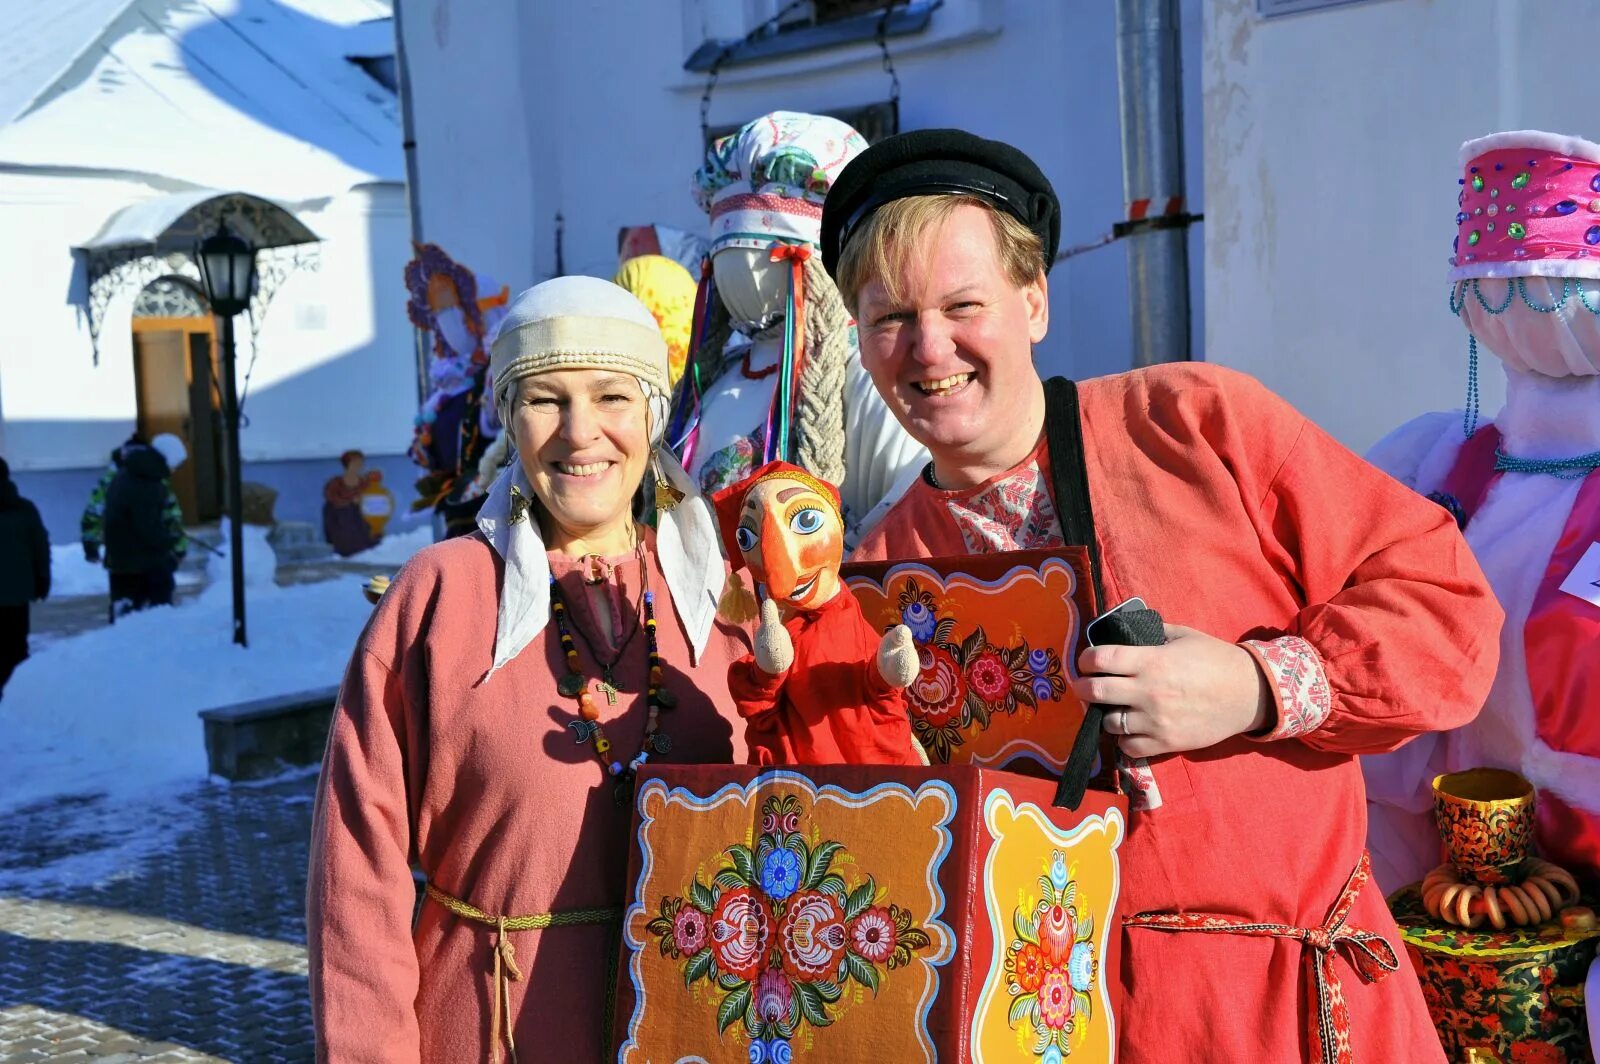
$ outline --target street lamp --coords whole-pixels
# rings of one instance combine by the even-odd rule
[[[256,279],[255,249],[228,229],[219,217],[217,232],[199,243],[195,254],[207,298],[214,312],[222,321],[222,382],[228,475],[228,510],[230,523],[233,603],[233,643],[247,647],[245,620],[242,520],[242,483],[239,438],[239,414],[235,369],[234,317],[248,308]]]

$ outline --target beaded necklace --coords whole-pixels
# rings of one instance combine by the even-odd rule
[[[593,739],[595,756],[618,784],[618,799],[622,797],[637,773],[649,760],[651,752],[664,756],[672,748],[670,737],[657,729],[660,711],[673,709],[677,700],[665,687],[658,648],[653,593],[646,588],[642,597],[649,666],[647,691],[648,715],[639,751],[627,764],[611,757],[612,743],[605,734],[599,708],[589,687],[589,681],[583,672],[556,578],[552,572],[550,580],[550,602],[569,673],[558,682],[558,693],[578,701],[579,719],[568,723],[580,745]],[[602,665],[601,689],[610,704],[614,704],[620,689],[615,685],[610,665]],[[647,582],[647,573],[641,559],[641,583]]]
[[[752,369],[751,355],[754,349],[752,347],[746,349],[742,357],[741,372],[746,379],[757,381],[770,377],[778,371],[780,365],[777,361],[765,369],[757,371]]]
[[[1600,466],[1600,450],[1566,459],[1526,459],[1511,455],[1497,448],[1495,471],[1549,475],[1561,479],[1572,480],[1583,479]]]
[[[1541,314],[1554,314],[1563,310],[1575,294],[1581,308],[1600,318],[1600,298],[1594,298],[1597,294],[1585,290],[1580,279],[1563,277],[1561,298],[1548,305],[1539,303],[1527,290],[1526,277],[1508,278],[1504,301],[1493,307],[1483,293],[1479,278],[1468,279],[1451,284],[1448,309],[1458,318],[1467,306],[1467,291],[1469,286],[1479,306],[1488,314],[1498,316],[1507,312],[1516,297],[1531,311]],[[1600,466],[1600,451],[1572,459],[1551,461],[1521,459],[1501,454],[1497,454],[1497,471],[1547,473],[1567,479],[1575,479]],[[1479,356],[1476,336],[1469,331],[1469,356],[1467,398],[1463,424],[1464,434],[1470,440],[1478,423],[1480,399],[1478,381]]]

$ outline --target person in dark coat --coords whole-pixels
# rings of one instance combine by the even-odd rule
[[[181,441],[167,433],[152,439],[151,446],[125,453],[123,465],[107,492],[104,513],[105,564],[110,578],[111,619],[153,605],[171,605],[175,586],[174,574],[188,546],[180,514],[167,479],[187,455]]]
[[[104,537],[103,518],[106,495],[112,482],[122,466],[125,456],[134,450],[150,446],[138,432],[133,432],[125,442],[111,451],[109,464],[102,473],[91,493],[80,519],[80,536],[86,560],[93,564],[101,564],[101,549]]]
[[[51,582],[51,557],[48,536],[37,509],[31,501],[21,497],[15,484],[11,481],[8,463],[0,458],[0,695],[16,667],[29,657],[28,646],[30,602],[47,599]]]

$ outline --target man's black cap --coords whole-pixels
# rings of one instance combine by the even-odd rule
[[[1018,219],[1042,239],[1046,273],[1054,261],[1060,238],[1060,206],[1046,176],[1026,154],[1010,145],[953,129],[926,129],[891,136],[871,146],[844,168],[830,188],[823,208],[821,242],[823,262],[830,275],[835,273],[843,246],[875,210],[892,201],[911,196],[935,194],[964,194],[980,198]]]

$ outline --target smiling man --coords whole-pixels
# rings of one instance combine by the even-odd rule
[[[1450,515],[1371,468],[1250,377],[1205,364],[1165,365],[1085,382],[1040,381],[1031,352],[1049,328],[1047,272],[1060,236],[1059,204],[1046,178],[1022,152],[957,130],[925,130],[886,139],[851,162],[830,191],[823,216],[823,259],[859,322],[863,366],[907,431],[930,450],[931,464],[860,545],[858,561],[960,555],[1079,544],[1088,547],[1104,604],[1139,595],[1168,621],[1164,646],[1098,646],[1080,656],[1073,691],[1085,702],[1110,706],[1105,727],[1119,739],[1119,773],[1134,809],[1123,857],[1125,922],[1120,1057],[1126,1064],[1187,1061],[1443,1061],[1443,1055],[1381,891],[1369,882],[1360,753],[1393,749],[1418,733],[1457,726],[1475,714],[1494,672],[1500,614]]]

